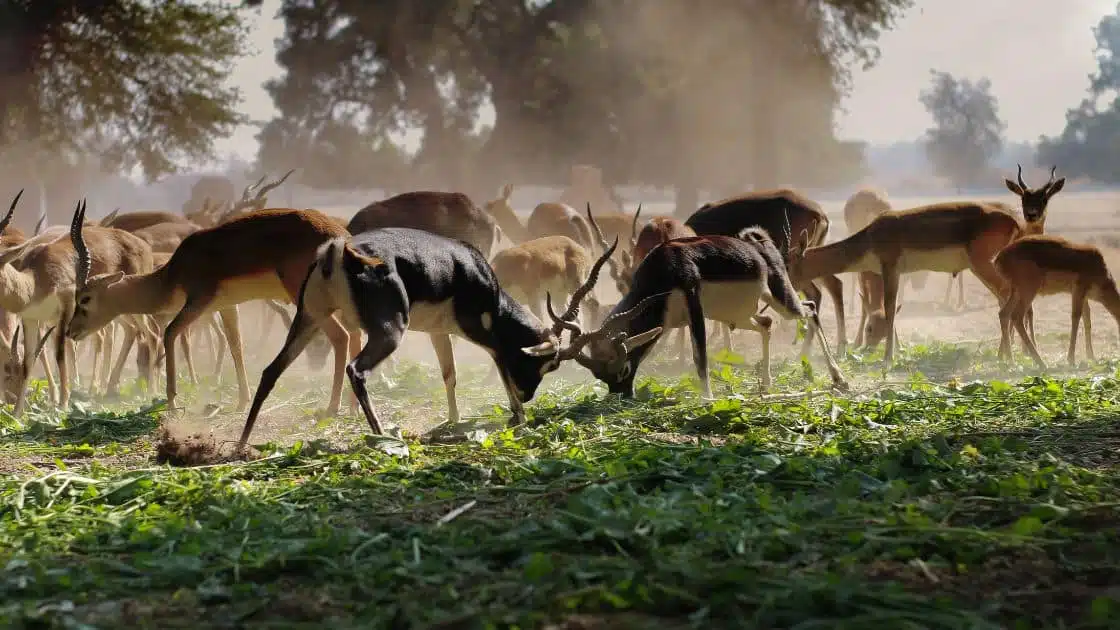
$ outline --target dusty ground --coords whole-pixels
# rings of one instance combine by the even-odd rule
[[[998,325],[995,300],[971,273],[965,272],[966,307],[959,311],[944,304],[949,275],[931,273],[924,289],[903,288],[904,305],[898,319],[902,344],[927,344],[938,341],[960,343],[993,350],[998,344]],[[312,411],[325,405],[330,383],[329,367],[312,373],[302,357],[281,379],[277,391],[266,403],[251,440],[256,441],[330,438],[333,434],[365,432],[365,423],[354,417],[340,424],[317,420]],[[1104,247],[1111,265],[1120,264],[1120,251],[1105,244],[1120,242],[1120,195],[1062,192],[1051,202],[1046,230],[1077,240],[1088,240]],[[406,394],[400,389],[388,391],[375,378],[372,394],[384,420],[399,425],[407,431],[420,432],[443,420],[447,407],[441,386]],[[218,440],[236,440],[247,412],[234,410],[233,370],[228,359],[223,366],[222,405],[216,409],[203,403],[214,396],[205,390],[186,397],[189,407],[174,424],[179,431],[212,431]],[[456,357],[460,372],[458,398],[463,415],[506,401],[490,371],[490,357],[464,340],[456,341]],[[1041,350],[1054,370],[1063,370],[1069,323],[1069,297],[1055,296],[1035,301],[1036,325]],[[260,304],[242,305],[250,390],[255,392],[261,370],[280,348],[286,331],[278,321],[267,338],[261,338]],[[1116,356],[1118,347],[1117,328],[1104,309],[1094,305],[1094,346],[1098,359]],[[439,378],[434,355],[426,335],[409,331],[397,357],[424,363],[431,379]],[[785,327],[774,337],[774,362],[795,356],[797,346],[790,343],[791,328]],[[757,338],[752,333],[736,333],[736,350],[752,361],[758,358]],[[841,213],[842,201],[823,204],[834,221],[830,241],[846,234]],[[829,342],[834,348],[837,337],[833,306],[827,297],[821,311]],[[848,340],[855,338],[858,314],[854,304],[846,303]],[[895,208],[912,207],[935,199],[892,198]],[[609,304],[619,299],[613,287],[600,287],[601,297]],[[567,368],[561,372],[569,380],[589,377],[577,368]],[[210,374],[213,365],[204,355],[197,360],[200,374]],[[845,275],[845,299],[850,299],[853,276]],[[1078,341],[1078,358],[1084,359],[1084,342]],[[344,406],[349,398],[349,384],[344,382]],[[291,393],[307,387],[313,389],[298,396]],[[663,340],[659,352],[674,347]],[[1017,341],[1013,351],[1023,352]],[[814,352],[817,365],[821,354]],[[403,375],[393,377],[401,383]]]

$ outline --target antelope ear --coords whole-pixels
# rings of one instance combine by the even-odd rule
[[[1025,192],[1017,183],[1005,178],[1005,184],[1009,191],[1018,196],[1022,196]]]
[[[550,339],[534,346],[526,347],[522,347],[521,350],[527,355],[536,357],[547,356],[556,354],[558,350],[556,341]]]
[[[1063,189],[1066,179],[1065,177],[1061,177],[1048,186],[1047,192],[1047,196],[1052,196],[1056,194]]]
[[[125,273],[121,271],[117,271],[106,275],[102,277],[101,284],[106,286],[114,284],[120,281],[125,275]]]
[[[656,327],[636,335],[628,338],[623,341],[623,345],[627,353],[638,347],[646,344],[655,339],[663,331],[662,327]]]

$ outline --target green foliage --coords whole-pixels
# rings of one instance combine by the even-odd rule
[[[926,153],[935,173],[948,179],[958,186],[981,184],[990,180],[988,171],[990,163],[1002,150],[1006,125],[1000,118],[996,98],[991,92],[991,83],[986,77],[976,82],[955,77],[945,72],[931,70],[932,79],[930,88],[920,94],[920,100],[934,120],[934,126],[926,131],[925,142]]]
[[[847,356],[844,367],[863,384],[842,398],[817,389],[822,380],[791,360],[776,375],[782,393],[763,401],[754,391],[754,378],[739,367],[723,366],[712,375],[719,400],[700,402],[693,379],[640,378],[636,399],[627,402],[557,376],[529,407],[530,426],[476,435],[473,442],[438,445],[411,441],[393,453],[363,445],[364,423],[356,418],[338,419],[359,440],[343,451],[305,440],[288,447],[262,445],[266,458],[245,464],[179,469],[151,466],[149,432],[161,407],[125,414],[80,409],[63,420],[41,417],[0,437],[0,567],[0,621],[12,627],[271,627],[306,624],[340,627],[538,627],[567,618],[576,627],[661,628],[1109,628],[1120,605],[1114,586],[1120,578],[1120,481],[1115,419],[1120,403],[1116,365],[1094,364],[1088,376],[969,381],[992,357],[963,346],[910,346],[901,356],[904,382],[875,383],[874,357]],[[414,416],[442,387],[437,370],[408,364],[400,374],[402,389],[378,404],[392,415]],[[485,410],[500,396],[468,368],[458,390]],[[933,381],[921,375],[944,372],[962,377]],[[318,405],[325,391],[299,400]]]
[[[22,44],[20,63],[7,64],[0,72],[0,87],[8,90],[0,99],[0,137],[12,162],[26,162],[29,155],[98,156],[104,169],[139,169],[150,179],[173,171],[185,161],[211,158],[214,139],[227,136],[247,118],[237,112],[240,92],[227,84],[234,60],[246,52],[246,34],[238,7],[216,2],[114,0],[90,3],[82,2],[35,3],[5,2],[2,34]]]
[[[299,146],[296,157],[311,165],[320,151],[336,151],[322,131],[344,120],[373,146],[410,126],[424,132],[417,163],[452,188],[468,182],[490,188],[511,178],[545,184],[564,181],[573,162],[591,162],[603,167],[608,182],[634,181],[685,186],[742,184],[745,176],[760,184],[791,180],[809,186],[857,177],[862,163],[859,146],[839,144],[833,135],[833,114],[853,63],[871,64],[878,54],[873,41],[913,0],[816,0],[800,3],[747,3],[722,0],[701,5],[623,1],[597,4],[585,0],[388,2],[364,4],[339,1],[285,0],[281,10],[287,28],[277,59],[287,74],[268,86],[282,120],[262,135],[261,162],[273,159],[276,147]],[[473,131],[481,107],[488,103],[495,109],[495,125],[482,143]]]
[[[1090,76],[1088,95],[1074,108],[1067,111],[1065,128],[1058,137],[1040,137],[1037,153],[1037,165],[1047,167],[1057,164],[1071,177],[1089,177],[1098,182],[1111,184],[1120,182],[1120,167],[1113,158],[1117,144],[1120,140],[1120,99],[1117,95],[1120,88],[1120,4],[1113,14],[1104,16],[1093,30],[1096,41],[1097,72]]]

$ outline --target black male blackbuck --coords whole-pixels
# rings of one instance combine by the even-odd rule
[[[895,343],[895,321],[900,274],[921,271],[955,273],[969,268],[984,284],[1001,304],[1005,283],[996,271],[992,261],[998,252],[1021,235],[1023,229],[1017,218],[999,204],[979,202],[943,202],[905,210],[884,212],[873,219],[862,229],[839,241],[813,247],[805,238],[795,243],[789,257],[789,270],[795,281],[805,282],[820,277],[850,272],[874,271],[883,278],[883,312],[886,319],[886,338],[885,361],[893,361]]]
[[[561,332],[573,325],[566,323],[577,316],[580,302],[590,293],[607,258],[612,254],[618,241],[595,262],[585,283],[574,292],[564,322],[550,328],[502,289],[492,268],[479,250],[465,242],[410,228],[384,228],[329,240],[319,248],[300,289],[296,312],[286,339],[277,357],[264,369],[238,446],[245,446],[261,408],[280,376],[307,346],[322,319],[336,314],[348,328],[360,327],[367,335],[366,343],[345,370],[372,432],[382,434],[382,426],[366,392],[365,377],[397,349],[407,329],[430,334],[447,392],[449,422],[459,418],[455,396],[456,372],[450,335],[460,336],[485,349],[494,359],[507,393],[515,425],[524,419],[523,403],[532,399],[544,375],[557,369],[562,361],[575,358],[580,348],[591,340],[608,337],[627,347],[637,347],[660,333],[660,328],[627,335],[621,329],[641,311],[642,303],[603,322],[598,330],[574,336],[566,347],[561,345]]]
[[[549,309],[555,325],[568,327],[589,351],[576,356],[577,360],[608,386],[609,392],[632,398],[635,373],[651,348],[650,344],[628,345],[620,341],[654,330],[659,331],[687,325],[692,339],[695,365],[704,397],[711,397],[708,373],[705,318],[758,332],[762,338],[761,382],[764,387],[770,386],[770,336],[771,318],[758,312],[760,300],[785,319],[810,319],[810,340],[815,338],[822,349],[834,386],[842,390],[848,387],[822,334],[815,304],[801,301],[789,277],[780,252],[767,232],[759,228],[747,228],[737,236],[713,235],[673,239],[654,247],[636,268],[630,290],[606,317],[606,322],[623,313],[631,313],[642,304],[649,304],[630,317],[617,338],[582,334],[568,314],[558,316]]]
[[[712,235],[737,236],[747,227],[760,227],[769,234],[781,253],[789,252],[789,239],[805,237],[810,246],[821,245],[827,240],[831,222],[819,204],[791,189],[776,189],[751,192],[703,205],[684,222],[699,236]],[[842,282],[831,273],[819,277],[833,301],[838,330],[837,350],[843,352],[847,344]],[[813,281],[794,278],[794,286],[820,309],[822,293]],[[805,353],[810,349],[810,343],[802,346]]]

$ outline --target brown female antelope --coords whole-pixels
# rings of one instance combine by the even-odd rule
[[[821,246],[828,237],[830,221],[819,204],[790,189],[780,189],[747,193],[704,205],[686,220],[685,224],[701,236],[708,235],[738,236],[747,227],[759,227],[768,233],[780,252],[789,252],[791,236],[805,235],[810,246]],[[834,273],[820,276],[825,287],[833,301],[838,331],[837,351],[842,353],[847,345],[842,283]],[[820,310],[822,293],[810,278],[794,278],[795,285]],[[802,351],[809,352],[811,340],[807,339]]]
[[[996,253],[1021,234],[1023,228],[1012,214],[995,205],[978,202],[944,202],[879,215],[861,230],[839,241],[813,247],[804,236],[791,250],[789,267],[791,275],[797,281],[806,282],[818,277],[848,272],[877,271],[884,281],[884,310],[887,326],[885,361],[893,362],[898,287],[900,274],[924,270],[952,273],[970,269],[1000,301],[1004,284],[991,262]]]
[[[1036,346],[1033,331],[1029,335],[1025,323],[1027,311],[1036,297],[1067,293],[1071,295],[1071,319],[1067,363],[1074,365],[1079,321],[1084,323],[1086,354],[1091,361],[1095,358],[1092,347],[1092,331],[1088,301],[1093,300],[1105,307],[1120,326],[1120,294],[1099,248],[1092,245],[1074,243],[1057,236],[1035,234],[1025,236],[1005,247],[994,259],[995,268],[1008,287],[1007,299],[999,311],[1001,334],[999,359],[1011,359],[1011,326],[1015,328],[1032,358],[1041,370],[1047,368]]]
[[[493,217],[475,205],[467,195],[455,192],[415,191],[400,194],[371,203],[353,215],[346,227],[349,233],[355,235],[377,228],[390,227],[403,227],[423,230],[469,243],[480,250],[488,258],[502,233]]]
[[[800,301],[788,275],[780,253],[767,233],[760,228],[745,228],[739,237],[716,235],[680,238],[663,243],[650,251],[636,269],[631,289],[607,316],[607,320],[619,313],[628,312],[647,302],[650,306],[631,318],[622,338],[644,331],[657,331],[654,342],[662,330],[687,324],[692,338],[695,364],[704,398],[712,397],[708,374],[705,324],[705,318],[758,332],[762,339],[761,384],[766,388],[771,384],[770,361],[770,317],[757,313],[760,299],[786,319],[805,318],[810,319],[810,337],[816,339],[823,353],[835,387],[847,390],[847,385],[822,334],[814,303]],[[590,353],[573,357],[607,385],[609,391],[628,398],[633,396],[633,384],[638,368],[650,349],[650,345],[627,346],[601,336],[571,346],[587,345]],[[583,339],[568,313],[558,317],[549,310],[555,324],[571,329],[577,338]]]
[[[648,342],[660,329],[629,335],[619,333],[627,321],[640,313],[642,304],[605,322],[599,330],[571,338],[569,347],[561,347],[559,335],[574,324],[558,323],[550,329],[503,290],[486,258],[470,244],[412,228],[384,228],[345,238],[335,238],[322,245],[302,282],[296,314],[282,350],[263,372],[239,444],[244,448],[262,405],[281,375],[306,347],[318,322],[335,313],[350,327],[360,326],[368,335],[365,345],[346,369],[353,391],[374,434],[382,434],[382,427],[365,388],[365,375],[396,350],[406,330],[428,332],[436,352],[446,388],[450,423],[459,419],[455,395],[456,373],[450,335],[463,336],[492,355],[508,395],[514,424],[524,421],[523,403],[532,399],[543,377],[593,339],[609,337],[627,348]],[[613,246],[595,263],[586,282],[578,288],[565,315],[568,321],[576,317],[580,301],[591,291],[603,262],[613,253]]]
[[[255,211],[187,236],[164,266],[152,272],[135,274],[111,273],[89,277],[90,258],[80,235],[73,242],[79,252],[77,267],[78,287],[74,315],[65,328],[67,336],[78,341],[122,314],[175,314],[163,333],[168,407],[174,407],[176,394],[175,342],[184,329],[210,311],[219,311],[239,382],[239,410],[248,403],[249,393],[245,371],[236,305],[252,300],[272,299],[294,301],[319,244],[346,233],[344,229],[319,211],[276,208]],[[343,373],[348,357],[350,334],[332,317],[320,322],[335,350],[335,371],[328,411],[333,414],[339,410]]]
[[[484,208],[498,223],[506,235],[514,244],[521,244],[536,238],[557,235],[565,236],[593,252],[594,242],[590,227],[585,219],[572,207],[562,203],[552,202],[543,202],[534,207],[525,224],[518,218],[510,202],[513,191],[512,184],[505,184],[498,198],[486,203]]]

